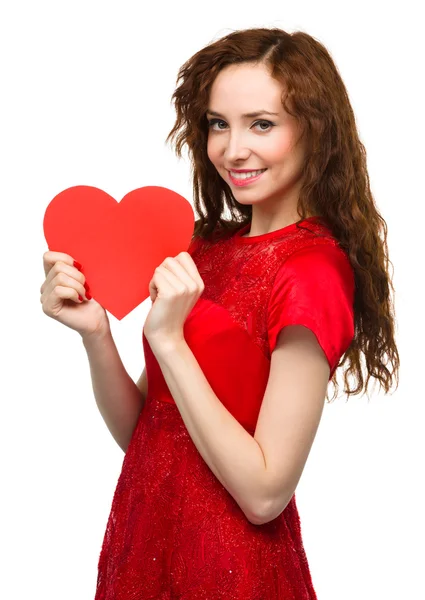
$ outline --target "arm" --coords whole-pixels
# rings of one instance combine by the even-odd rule
[[[276,518],[285,508],[292,496],[306,461],[320,420],[329,376],[329,365],[313,333],[303,327],[290,327],[280,336],[276,350],[272,355],[270,374],[254,437],[250,435],[217,398],[185,340],[170,342],[151,347],[158,361],[166,382],[191,437],[199,452],[214,474],[235,500],[251,523],[258,525]]]
[[[254,437],[261,446],[266,457],[268,489],[266,495],[268,503],[264,504],[263,522],[271,521],[283,511],[293,496],[303,471],[320,422],[329,381],[330,365],[314,333],[306,327],[298,325],[284,327],[278,335],[275,348],[271,355],[271,363],[269,376],[255,430]]]
[[[82,338],[89,360],[92,384],[96,402],[100,412],[110,432],[121,449],[126,452],[139,416],[146,400],[146,377],[143,373],[139,381],[140,389],[128,374],[124,367],[109,329],[107,331]]]
[[[257,525],[257,511],[263,503],[265,468],[263,453],[258,443],[240,424],[219,400],[212,389],[186,341],[183,338],[179,340],[148,341],[150,346],[158,362],[165,380],[190,436],[202,457],[213,473],[235,500],[250,522]]]

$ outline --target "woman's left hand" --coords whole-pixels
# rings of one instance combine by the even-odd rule
[[[188,252],[182,252],[173,258],[167,257],[155,271],[149,285],[150,298],[153,304],[145,322],[143,330],[145,336],[149,342],[162,343],[184,340],[183,327],[186,319],[204,290],[204,283],[192,258]]]

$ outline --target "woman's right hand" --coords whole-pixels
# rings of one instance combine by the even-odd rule
[[[105,309],[93,299],[89,300],[86,298],[85,277],[81,271],[73,266],[74,259],[67,254],[53,251],[46,251],[43,256],[43,264],[46,278],[40,289],[43,312],[48,316],[79,332],[82,338],[94,334],[102,334],[109,331],[109,320]],[[78,295],[87,299],[80,302]]]

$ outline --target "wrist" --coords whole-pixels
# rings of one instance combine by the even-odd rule
[[[97,343],[112,335],[109,325],[110,324],[105,324],[105,325],[99,328],[94,331],[89,333],[84,333],[80,335],[84,345],[93,343]]]
[[[152,336],[147,340],[154,354],[159,354],[173,352],[182,344],[186,343],[184,336],[175,337],[157,336]]]

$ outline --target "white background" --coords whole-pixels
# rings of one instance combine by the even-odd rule
[[[48,249],[42,230],[44,211],[55,194],[72,185],[98,186],[119,200],[130,190],[147,185],[169,186],[192,202],[189,162],[178,160],[164,140],[174,123],[175,113],[170,101],[179,67],[202,47],[235,29],[262,26],[304,31],[319,39],[329,50],[344,79],[367,152],[372,191],[389,228],[388,240],[396,290],[397,340],[402,362],[399,389],[392,395],[372,393],[370,404],[365,398],[340,399],[325,408],[317,437],[296,493],[304,541],[318,600],[392,600],[425,598],[422,570],[424,559],[423,431],[424,427],[423,350],[424,167],[423,34],[418,12],[419,2],[388,3],[374,2],[222,2],[196,3],[96,2],[2,2],[0,17],[1,92],[0,96],[1,192],[1,471],[0,596],[6,600],[89,600],[94,597],[99,553],[112,499],[124,456],[103,422],[93,396],[88,361],[79,334],[43,314],[39,289],[44,280],[41,255]],[[142,326],[152,303],[148,299],[120,322],[109,314],[114,339],[130,376],[136,381],[143,370]]]

